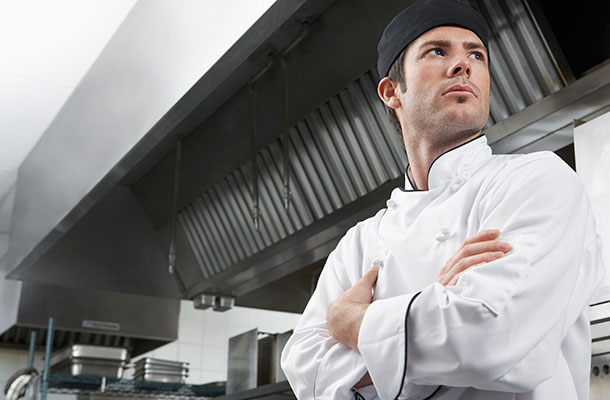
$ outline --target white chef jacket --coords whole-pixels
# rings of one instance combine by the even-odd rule
[[[567,165],[551,152],[540,152],[524,155],[493,155],[483,135],[441,155],[431,166],[428,177],[429,191],[414,190],[407,177],[405,187],[393,191],[385,209],[350,229],[329,256],[314,293],[282,354],[282,367],[298,399],[411,399],[526,400],[589,399],[590,329],[586,310],[588,303],[604,276],[599,241],[591,208],[581,181]],[[326,323],[326,313],[330,303],[355,284],[373,264],[381,265],[372,302],[365,314],[359,333],[359,354],[330,336]],[[445,287],[437,282],[439,270],[469,236],[486,229],[500,229],[500,240],[510,243],[512,250],[503,258],[477,266],[462,274],[456,286]],[[356,391],[352,388],[368,370],[374,384]]]

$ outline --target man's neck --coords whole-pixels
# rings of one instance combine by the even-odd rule
[[[408,176],[415,189],[429,191],[429,181],[428,183],[429,170],[433,162],[444,153],[465,143],[475,138],[481,134],[480,131],[475,134],[451,143],[446,143],[441,146],[419,139],[411,140],[405,139],[405,147],[409,163],[407,171]]]

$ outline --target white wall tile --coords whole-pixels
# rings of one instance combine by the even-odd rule
[[[201,344],[203,341],[202,335],[203,327],[203,319],[179,319],[178,340],[181,343]]]
[[[227,370],[228,358],[228,352],[226,348],[215,346],[210,346],[204,345],[202,349],[202,369],[210,370],[214,370],[220,372]]]
[[[230,318],[231,314],[233,310],[229,310],[224,312],[216,312],[210,309],[206,310],[202,310],[204,323],[207,324],[222,325],[226,326],[226,325]]]
[[[201,345],[196,344],[184,343],[178,343],[178,361],[188,362],[191,369],[201,369],[202,364],[201,361]]]
[[[225,344],[228,340],[227,332],[227,328],[226,324],[222,324],[208,323],[207,321],[203,321],[202,338],[202,344],[207,345],[220,346]]]
[[[201,376],[201,383],[208,383],[220,381],[226,381],[227,377],[226,372],[224,373],[218,371],[210,370],[203,370]]]
[[[0,352],[0,379],[5,381],[15,372],[19,369],[27,366],[27,360],[26,363],[21,363],[21,356],[20,351],[12,350],[6,350],[2,349]]]
[[[227,335],[228,339],[232,337],[236,336],[253,329],[257,327],[250,324],[234,323],[229,323],[227,327]]]
[[[208,310],[199,310],[194,308],[192,301],[188,300],[182,300],[180,304],[180,312],[179,319],[181,320],[185,319],[196,320],[202,319],[202,315]]]
[[[246,308],[240,307],[235,307],[225,313],[227,317],[227,321],[230,325],[230,323],[238,323],[251,325],[258,323],[254,316],[252,311]]]
[[[282,333],[295,328],[301,315],[297,314],[287,313],[283,313],[275,312],[271,317],[269,329],[277,333]]]
[[[161,347],[156,349],[154,353],[154,358],[166,360],[178,360],[178,342],[173,342],[165,345]]]

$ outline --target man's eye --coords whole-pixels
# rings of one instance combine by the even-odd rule
[[[469,56],[478,60],[484,60],[484,58],[482,54],[478,52],[475,52],[473,53]]]
[[[443,56],[446,54],[440,49],[436,48],[428,51],[427,54],[435,55],[439,56]]]

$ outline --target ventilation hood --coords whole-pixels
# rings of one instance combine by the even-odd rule
[[[151,3],[139,2],[130,15],[19,171],[8,258],[9,278],[50,284],[177,299],[194,299],[201,295],[234,298],[237,305],[301,312],[324,260],[346,230],[383,206],[393,187],[401,185],[406,158],[376,96],[376,42],[387,22],[411,1],[386,1],[383,8],[368,0],[284,0],[276,2],[243,37],[147,131],[135,122],[154,116],[130,105],[126,128],[118,105],[139,99],[163,81],[164,75],[155,73],[154,66],[181,62],[153,49],[144,57],[130,57],[128,53],[142,42],[133,27],[155,29],[154,19],[137,9]],[[472,1],[490,24],[493,35],[490,43],[492,84],[491,116],[485,133],[494,150],[507,153],[562,149],[573,143],[572,119],[588,120],[610,108],[610,65],[603,66],[575,81],[554,55],[534,16],[522,1],[492,2]],[[174,274],[168,271],[169,244],[172,233],[174,185],[177,181]],[[290,202],[286,211],[283,196],[286,158],[288,162]],[[126,57],[131,64],[126,77],[114,75]],[[130,92],[120,91],[122,79],[129,79]],[[257,228],[255,218],[256,198],[260,214]],[[98,105],[101,87],[107,98]]]
[[[28,348],[31,331],[37,332],[37,346],[44,348],[49,317],[53,317],[55,321],[54,348],[59,348],[72,344],[87,344],[128,348],[133,357],[177,339],[178,321],[180,305],[179,300],[87,289],[66,288],[28,282],[21,282],[2,280],[0,284],[2,303],[0,307],[0,347],[17,348]]]

